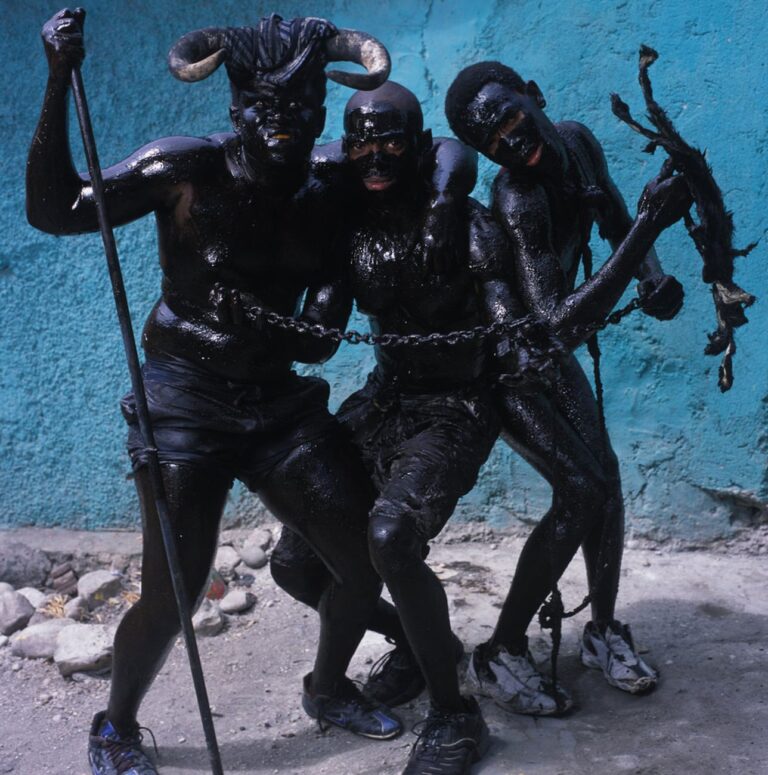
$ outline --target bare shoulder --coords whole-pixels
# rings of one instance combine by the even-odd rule
[[[132,154],[122,165],[130,172],[139,172],[147,178],[172,178],[178,180],[188,179],[202,172],[208,173],[217,163],[222,163],[224,159],[225,135],[215,135],[203,138],[180,136],[173,136],[158,139],[145,145]]]
[[[470,269],[475,273],[487,273],[495,268],[503,265],[509,251],[509,242],[504,230],[488,208],[484,206],[476,200],[470,197],[467,201],[467,213],[469,228],[469,261]]]
[[[517,178],[510,175],[507,170],[501,170],[494,181],[492,188],[492,211],[496,218],[500,219],[507,227],[514,227],[529,220],[533,217],[537,219],[548,218],[550,206],[545,189],[539,184],[533,181]]]
[[[574,121],[564,121],[556,124],[556,129],[566,145],[569,149],[588,157],[596,167],[601,168],[606,164],[603,148],[591,130],[584,124]]]

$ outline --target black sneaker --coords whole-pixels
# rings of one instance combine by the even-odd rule
[[[313,695],[311,689],[311,672],[303,678],[303,688],[302,705],[307,714],[318,721],[321,730],[325,731],[327,723],[348,730],[354,734],[372,739],[385,740],[397,737],[404,729],[399,718],[383,705],[364,696],[350,679],[345,678],[340,682],[335,696]]]
[[[99,712],[94,717],[91,728],[88,750],[88,754],[92,775],[159,775],[155,766],[141,747],[142,735],[138,726],[128,735],[120,735],[106,718],[105,712]],[[157,751],[153,736],[153,745]]]
[[[412,747],[408,762],[402,775],[465,775],[470,772],[472,764],[480,760],[489,747],[489,731],[476,700],[471,698],[464,698],[466,711],[461,713],[446,713],[438,710],[433,707],[426,719],[413,729],[419,737]]]
[[[420,668],[410,648],[397,646],[376,661],[371,667],[368,678],[363,688],[363,693],[368,697],[389,707],[398,707],[418,697],[425,688],[426,684]],[[452,640],[457,665],[464,656],[464,646],[454,633]]]

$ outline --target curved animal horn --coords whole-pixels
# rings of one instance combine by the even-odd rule
[[[327,77],[346,86],[360,90],[372,90],[383,84],[388,78],[392,66],[388,50],[377,40],[371,36],[358,31],[347,29],[339,29],[337,35],[327,40],[325,44],[326,57],[330,61],[349,61],[362,65],[367,70],[367,74],[352,73],[335,70],[327,72]]]
[[[228,52],[224,46],[224,30],[220,28],[204,28],[186,34],[179,39],[170,50],[168,56],[168,65],[171,72],[175,77],[183,81],[190,82],[202,80],[214,72],[222,64]]]

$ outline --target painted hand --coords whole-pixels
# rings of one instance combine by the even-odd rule
[[[680,282],[671,275],[661,274],[644,279],[638,284],[637,289],[641,309],[646,314],[660,320],[669,320],[675,317],[683,306],[684,296],[684,289]]]
[[[660,173],[647,184],[642,193],[638,205],[638,214],[653,223],[659,233],[678,221],[689,211],[693,201],[686,178],[681,174],[674,175],[670,160],[666,160],[663,165]]]
[[[73,11],[66,7],[54,15],[43,27],[41,33],[48,62],[51,77],[62,80],[68,80],[73,68],[81,64],[85,56],[85,51],[83,41],[83,27],[85,19],[85,9],[77,8]]]
[[[522,327],[515,330],[516,337],[514,341],[502,340],[497,348],[497,355],[504,371],[499,377],[499,383],[525,393],[534,393],[550,390],[558,380],[561,361],[569,354],[566,347],[543,321],[531,320]]]

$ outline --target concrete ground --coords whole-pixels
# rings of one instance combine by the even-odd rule
[[[639,646],[663,674],[657,691],[646,697],[631,697],[608,686],[599,674],[581,667],[577,654],[578,635],[587,617],[586,612],[566,622],[560,667],[562,683],[573,691],[579,706],[565,719],[540,719],[508,715],[487,699],[480,702],[492,733],[492,749],[474,771],[478,775],[618,775],[622,773],[649,775],[760,775],[768,772],[768,707],[766,703],[768,624],[768,567],[764,556],[707,551],[683,552],[630,548],[626,553],[618,616],[631,623]],[[293,773],[340,775],[392,775],[401,771],[414,735],[383,743],[367,741],[337,730],[322,734],[300,708],[301,676],[311,668],[317,618],[275,588],[266,570],[259,572],[254,587],[259,600],[252,612],[235,620],[223,635],[199,641],[225,769],[232,774]],[[85,748],[91,715],[106,705],[107,679],[64,680],[52,664],[16,659],[7,647],[0,649],[0,772],[22,775],[87,775]],[[522,544],[520,538],[502,537],[494,540],[436,544],[429,559],[444,581],[451,604],[453,625],[468,649],[489,636]],[[210,771],[183,647],[177,644],[144,702],[140,720],[156,734],[162,775],[190,775]],[[371,662],[387,648],[380,637],[370,635],[362,644],[351,673],[363,679]],[[583,564],[575,560],[562,585],[566,605],[573,607],[584,595]],[[401,710],[408,728],[421,719],[427,704],[423,698]],[[548,641],[534,624],[529,632],[535,654],[545,659]],[[126,536],[119,550],[130,554],[136,537]]]

